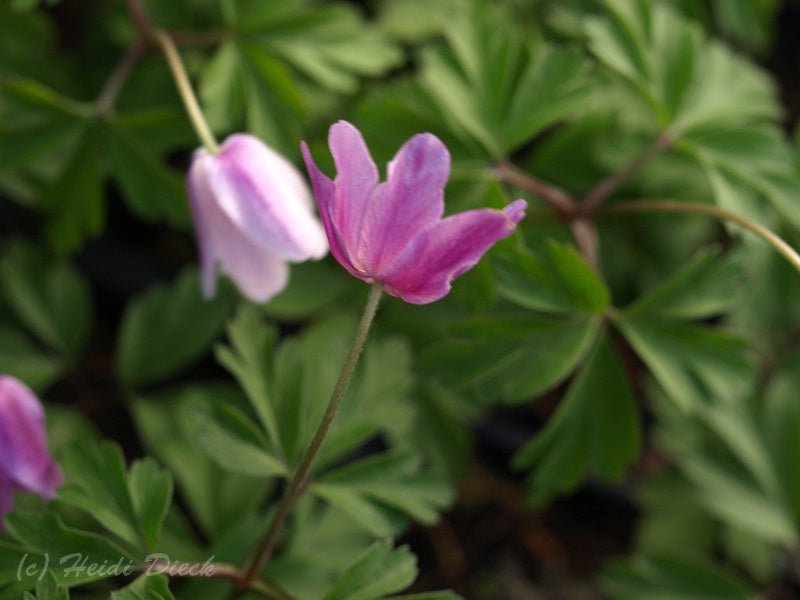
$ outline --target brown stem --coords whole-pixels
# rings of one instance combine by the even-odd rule
[[[564,190],[552,184],[540,180],[516,167],[512,164],[504,161],[496,165],[493,170],[494,174],[501,180],[530,192],[546,201],[554,207],[562,217],[571,218],[574,214],[577,208],[575,200]]]
[[[248,581],[244,574],[236,567],[225,563],[209,563],[199,564],[177,563],[173,565],[169,560],[159,559],[138,567],[137,572],[147,575],[165,574],[172,578],[206,578],[227,581],[233,584],[237,590],[251,592],[266,600],[296,600],[293,596],[276,584],[260,581]]]
[[[139,32],[140,36],[144,39],[149,39],[150,33],[153,28],[152,24],[140,0],[125,0],[127,9],[135,26]]]
[[[581,254],[589,265],[597,272],[600,272],[599,255],[599,238],[596,227],[592,221],[584,218],[573,219],[569,224],[571,233]]]
[[[144,53],[145,49],[145,44],[142,40],[130,46],[112,71],[95,103],[95,110],[99,116],[105,116],[112,110],[117,98],[133,67],[137,63]]]
[[[652,159],[669,147],[672,143],[672,137],[666,132],[660,135],[654,142],[645,148],[627,164],[601,181],[584,196],[580,203],[580,209],[583,214],[591,213],[598,208],[606,198],[623,184],[634,174]]]

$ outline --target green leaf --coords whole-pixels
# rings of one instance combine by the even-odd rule
[[[745,396],[753,384],[753,367],[746,340],[739,336],[721,330],[675,322],[647,322],[622,315],[615,323],[671,400],[684,410],[692,410],[716,400],[731,400]]]
[[[681,466],[682,470],[699,491],[701,500],[706,508],[719,519],[737,526],[750,533],[760,540],[790,548],[797,542],[798,536],[796,525],[782,499],[762,488],[748,477],[743,477],[736,471],[720,460],[709,457],[698,456],[693,458],[687,458]]]
[[[258,3],[251,3],[250,10],[241,10],[238,28],[262,48],[289,63],[301,74],[315,81],[322,86],[336,92],[347,93],[354,91],[359,76],[378,76],[401,61],[401,55],[397,48],[376,30],[363,21],[355,8],[342,3],[334,3],[321,7],[291,8],[271,14],[262,13],[254,19],[251,14]]]
[[[638,600],[645,597],[654,600],[748,600],[754,597],[754,591],[732,575],[712,566],[699,562],[661,558],[639,557],[627,563],[616,562],[607,568],[602,577],[601,585],[605,593],[614,600]]]
[[[736,261],[729,259],[720,259],[720,251],[713,248],[699,251],[694,258],[671,277],[653,290],[641,297],[624,309],[624,314],[630,317],[641,315],[658,318],[684,320],[709,318],[727,312],[736,300],[736,295],[741,283],[741,268]]]
[[[67,588],[60,586],[54,574],[50,571],[46,577],[37,582],[35,590],[36,594],[35,597],[29,596],[32,600],[69,600],[69,593]]]
[[[453,478],[461,475],[466,471],[471,448],[471,437],[469,429],[469,422],[470,411],[464,399],[451,389],[424,380],[413,395],[418,410],[414,430],[419,433],[420,444],[426,451],[425,455],[430,457],[432,462],[443,466],[445,472]]]
[[[588,473],[608,481],[619,479],[638,455],[640,444],[639,419],[636,404],[622,366],[606,335],[602,334],[586,363],[574,380],[556,412],[544,429],[518,452],[514,459],[515,468],[533,469],[530,479],[529,500],[536,505],[541,505],[555,495],[572,490]]]
[[[451,488],[437,476],[420,474],[418,462],[413,456],[398,452],[388,452],[383,454],[363,459],[328,473],[311,486],[311,491],[330,501],[360,522],[377,535],[386,535],[383,531],[374,529],[371,514],[375,511],[381,512],[386,506],[391,509],[384,522],[391,523],[395,512],[400,512],[424,524],[433,524],[438,520],[440,511],[453,500]],[[356,509],[372,504],[368,519],[360,518]],[[342,506],[348,502],[354,506]],[[358,500],[351,502],[357,496]]]
[[[320,262],[309,262],[293,265],[289,282],[286,288],[263,306],[264,312],[269,316],[282,321],[303,321],[318,315],[342,298],[349,289],[347,280],[342,275],[340,268],[326,261]]]
[[[519,75],[510,98],[509,111],[505,118],[503,134],[503,150],[508,153],[532,139],[546,127],[575,112],[587,95],[589,90],[584,81],[584,58],[579,51],[571,49],[545,49],[531,61],[526,69]]]
[[[174,600],[174,597],[170,591],[167,577],[163,575],[154,575],[148,574],[140,577],[123,589],[111,593],[111,600]]]
[[[417,43],[444,31],[448,22],[456,11],[463,7],[463,3],[459,0],[408,0],[398,3],[389,0],[379,3],[378,25],[391,36],[408,43]]]
[[[191,425],[195,440],[212,460],[225,469],[237,473],[259,477],[270,477],[288,474],[285,464],[267,451],[264,440],[255,424],[233,406],[223,405],[218,408],[215,414],[207,404],[198,402],[194,407]]]
[[[98,128],[90,125],[84,131],[76,148],[60,174],[43,190],[41,202],[47,216],[47,234],[53,247],[60,253],[69,253],[77,250],[86,240],[99,234],[105,225],[105,207],[102,183],[103,174],[100,163],[101,154]]]
[[[417,575],[416,557],[404,546],[393,549],[390,541],[378,541],[368,549],[346,570],[342,573],[334,585],[325,596],[323,600],[376,600],[408,587],[415,579]]]
[[[298,339],[288,339],[277,349],[271,375],[273,399],[285,455],[290,464],[294,463],[309,443],[324,412],[337,380],[355,329],[355,319],[339,314],[310,328]],[[357,446],[380,432],[407,431],[412,422],[412,409],[406,399],[412,383],[410,350],[405,342],[397,338],[372,337],[367,345],[361,361],[338,412],[337,417],[320,451],[315,467],[319,468],[344,457]]]
[[[191,514],[207,537],[215,539],[246,518],[250,517],[263,502],[269,484],[267,480],[239,475],[224,470],[209,458],[205,449],[195,437],[194,425],[197,405],[203,403],[244,401],[235,389],[227,386],[205,384],[202,386],[168,390],[146,398],[138,398],[132,405],[132,413],[139,433],[146,445],[174,475],[177,487]]]
[[[636,547],[639,551],[652,555],[667,555],[687,558],[695,555],[699,556],[713,550],[717,541],[719,526],[715,519],[705,510],[692,485],[674,469],[647,478],[639,488],[638,499],[643,509],[637,534]]]
[[[0,278],[2,282],[2,290],[16,316],[44,344],[62,354],[70,362],[74,362],[82,351],[88,336],[91,322],[92,304],[88,287],[78,272],[64,261],[48,262],[28,244],[15,244],[10,247],[0,262]]]
[[[161,469],[152,458],[144,458],[133,463],[130,470],[128,484],[134,508],[140,524],[140,529],[145,542],[149,549],[155,549],[158,544],[159,533],[170,506],[173,490],[173,482],[169,473]]]
[[[502,296],[523,307],[541,311],[558,313],[581,312],[593,315],[602,313],[609,306],[610,296],[607,287],[580,255],[574,247],[549,240],[544,255],[540,257],[527,250],[517,249],[504,255],[497,267],[498,279],[498,291]]]
[[[13,570],[7,573],[0,571],[0,585],[18,582],[17,569],[26,551],[28,555],[24,558],[26,566],[33,565],[30,571],[24,570],[24,581],[29,589],[34,587],[44,568],[55,575],[61,585],[72,587],[91,581],[106,579],[121,573],[127,568],[135,567],[137,557],[101,536],[66,526],[58,515],[48,511],[26,512],[17,510],[6,517],[6,523],[13,538],[23,544],[25,551],[18,551]],[[104,564],[110,568],[89,570],[88,564],[97,565]],[[87,568],[80,568],[84,560]],[[4,549],[0,544],[0,557]]]
[[[549,48],[531,41],[528,32],[522,31],[510,10],[485,2],[468,10],[455,12],[444,29],[448,47],[429,47],[422,54],[421,84],[438,106],[439,112],[451,131],[469,145],[479,144],[478,153],[499,158],[528,142],[544,129],[574,112],[586,95],[583,58],[578,52]]]
[[[590,48],[601,62],[627,80],[649,105],[660,128],[675,131],[687,131],[701,124],[729,122],[733,125],[742,120],[775,115],[775,103],[764,77],[751,65],[716,43],[706,41],[695,23],[681,18],[661,3],[654,5],[644,0],[605,0],[608,17],[590,19],[586,27]]]
[[[208,301],[202,299],[199,280],[194,270],[186,270],[169,286],[156,286],[134,299],[126,309],[118,335],[116,372],[124,386],[133,387],[155,383],[173,375],[191,364],[202,356],[221,332],[231,307],[230,296],[226,289],[219,290],[215,298]]]
[[[44,390],[60,377],[66,367],[64,360],[42,352],[25,333],[14,327],[0,323],[0,372],[12,375],[23,381],[34,390],[39,391]]]
[[[133,212],[142,219],[152,222],[164,221],[174,226],[185,227],[190,223],[185,184],[181,175],[165,166],[147,145],[132,135],[120,120],[112,120],[105,129],[105,141],[112,172],[122,188],[126,202]]]
[[[80,119],[90,119],[94,114],[93,107],[89,104],[76,101],[57,92],[41,82],[31,79],[17,76],[9,78],[4,82],[3,89],[7,100],[17,104],[24,104],[26,107],[53,115],[60,116],[68,115]]]
[[[274,327],[267,326],[256,307],[242,304],[226,329],[231,346],[218,345],[215,349],[217,361],[229,371],[241,385],[267,434],[271,447],[278,449],[282,448],[275,410],[268,391],[268,370],[272,357],[273,348],[277,338],[277,332]]]
[[[800,356],[795,351],[786,361],[778,373],[770,382],[766,395],[764,410],[764,433],[782,482],[785,496],[795,519],[800,519],[800,434],[800,406],[796,401],[796,391],[800,382]]]
[[[556,385],[569,375],[591,346],[598,332],[598,320],[582,318],[552,318],[526,315],[472,318],[454,329],[452,338],[433,345],[423,351],[420,363],[424,373],[439,379],[446,385],[490,400],[499,397],[511,402],[522,402],[538,395]]]
[[[215,130],[227,130],[235,128],[239,123],[244,110],[244,102],[242,88],[242,77],[240,69],[240,58],[237,47],[234,42],[226,42],[221,44],[212,58],[207,64],[202,76],[199,88],[200,95],[203,100],[206,118]]]
[[[60,500],[85,511],[110,531],[135,547],[145,550],[154,550],[157,544],[158,534],[171,501],[172,493],[172,480],[168,473],[162,470],[150,459],[139,460],[131,466],[130,475],[126,474],[124,458],[119,447],[109,441],[99,445],[89,444],[77,444],[66,453],[62,461],[67,483],[59,491]]]
[[[711,184],[715,202],[722,207],[754,220],[770,223],[769,205],[796,227],[800,225],[800,209],[796,200],[800,191],[800,179],[797,168],[790,156],[790,145],[776,124],[761,125],[753,124],[747,128],[725,129],[709,128],[690,132],[681,140],[680,147],[696,159],[703,168]]]

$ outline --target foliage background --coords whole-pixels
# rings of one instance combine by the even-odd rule
[[[798,520],[800,516],[799,292],[796,273],[755,237],[699,216],[597,214],[600,273],[582,257],[566,222],[541,197],[509,180],[501,166],[515,166],[580,198],[665,138],[643,165],[611,190],[603,206],[631,199],[654,198],[713,204],[774,228],[797,246],[800,208],[797,150],[791,136],[797,116],[797,3],[773,1],[503,0],[306,1],[178,0],[144,2],[153,22],[173,32],[216,133],[250,130],[297,162],[302,138],[323,158],[328,124],[345,117],[360,126],[380,166],[410,134],[428,129],[445,140],[454,157],[448,212],[527,197],[532,209],[521,230],[457,283],[447,300],[422,308],[386,301],[362,370],[323,455],[320,470],[268,575],[300,597],[371,598],[411,590],[451,588],[468,598],[597,597],[790,597],[798,592]],[[70,481],[53,510],[23,499],[0,543],[0,585],[13,598],[35,582],[15,582],[11,566],[23,552],[73,547],[75,529],[100,535],[95,551],[131,555],[155,549],[200,560],[210,553],[239,564],[264,520],[277,482],[296,458],[333,381],[365,290],[330,260],[296,267],[288,291],[263,307],[246,306],[230,287],[208,304],[200,299],[183,175],[196,142],[161,54],[137,45],[138,33],[123,2],[14,0],[0,5],[0,281],[0,371],[20,376],[48,400],[54,446]],[[223,584],[193,581],[172,584],[176,597],[225,597]],[[116,95],[106,85],[126,51],[136,62]],[[107,581],[71,592],[76,597],[104,597],[126,581]],[[367,546],[371,589],[352,574]],[[419,558],[419,577],[410,551],[372,540],[407,542]],[[59,581],[35,590],[39,598],[54,597]]]

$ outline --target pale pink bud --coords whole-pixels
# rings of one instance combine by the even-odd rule
[[[314,216],[310,192],[296,168],[284,158],[252,135],[236,134],[227,138],[216,155],[202,148],[195,152],[188,176],[190,205],[196,228],[201,263],[203,292],[208,298],[215,293],[218,270],[227,274],[246,297],[257,302],[265,301],[282,290],[288,281],[289,271],[287,263],[322,258],[329,250],[322,226]]]

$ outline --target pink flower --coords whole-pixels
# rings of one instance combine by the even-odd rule
[[[306,143],[302,145],[305,162],[310,174],[319,210],[333,255],[351,274],[369,283],[382,282],[386,292],[414,304],[430,303],[444,297],[450,290],[452,281],[475,265],[495,242],[510,235],[523,217],[527,205],[524,200],[517,200],[502,210],[482,209],[468,211],[444,218],[444,187],[449,176],[450,156],[444,144],[430,132],[416,135],[406,142],[389,164],[387,182],[380,183],[377,169],[359,131],[349,123],[341,121],[332,126],[329,133],[329,146],[338,172],[334,182],[317,169]]]
[[[13,495],[16,490],[23,490],[37,494],[47,499],[55,498],[55,489],[63,483],[63,476],[61,470],[49,454],[46,437],[44,411],[38,399],[28,387],[13,377],[5,375],[0,377],[0,521],[13,507]]]
[[[205,297],[214,295],[218,269],[229,275],[244,295],[256,302],[263,302],[281,291],[288,281],[289,271],[287,263],[321,258],[329,251],[323,229],[312,213],[311,195],[298,170],[280,155],[251,135],[237,134],[227,138],[216,155],[202,148],[195,151],[188,177],[190,206],[196,228],[202,271],[202,284]]]

